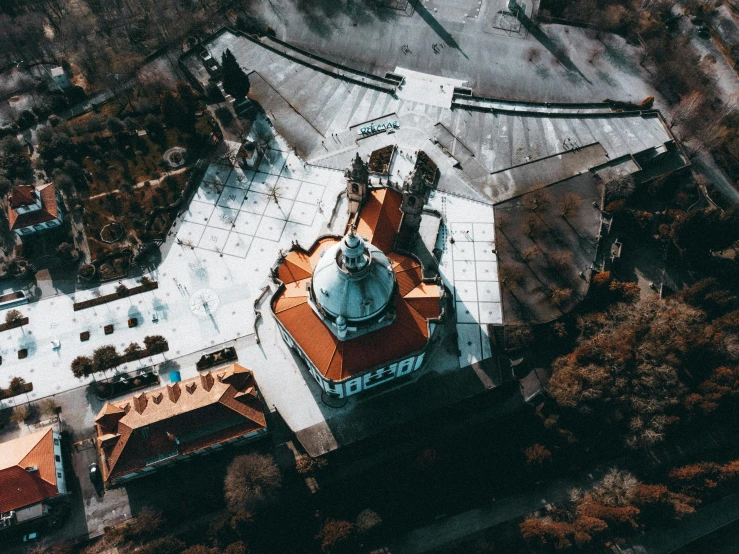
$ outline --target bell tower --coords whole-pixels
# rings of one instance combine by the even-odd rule
[[[369,171],[366,163],[360,157],[358,152],[352,162],[351,167],[345,171],[345,176],[347,180],[347,197],[349,201],[349,214],[352,215],[356,214],[366,198],[369,187]]]
[[[403,214],[399,233],[396,242],[396,246],[401,249],[408,249],[413,243],[420,227],[426,193],[426,182],[421,171],[417,167],[403,183],[403,196],[400,210]]]

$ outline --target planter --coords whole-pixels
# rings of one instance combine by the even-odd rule
[[[238,358],[234,347],[228,347],[219,351],[203,355],[196,364],[196,369],[201,370],[208,369],[216,365],[227,362],[238,360]]]
[[[25,383],[22,388],[22,390],[12,391],[9,389],[0,389],[0,399],[4,399],[9,398],[33,391],[33,383]]]
[[[84,342],[89,340],[90,336],[90,332],[89,331],[85,331],[80,333],[80,338],[81,342]]]
[[[117,292],[102,296],[84,301],[75,303],[73,306],[74,311],[96,306],[122,298],[121,294]],[[158,282],[153,281],[134,287],[128,288],[126,295],[128,297],[145,292],[157,289],[158,287]]]
[[[28,356],[28,352],[27,349],[20,349],[18,352],[18,359],[24,359]]]
[[[86,264],[81,266],[79,270],[79,277],[83,280],[88,281],[93,280],[95,276],[97,271],[94,265],[90,264]]]
[[[96,387],[96,395],[100,400],[105,399],[115,396],[121,396],[129,394],[139,389],[146,388],[160,383],[159,376],[151,372],[134,376],[122,375],[117,381],[113,380],[109,381],[99,382]]]
[[[130,318],[128,321],[128,327],[130,328],[137,327],[138,323],[138,319],[136,318]]]
[[[105,335],[109,335],[113,333],[114,331],[114,326],[111,324],[104,326],[104,333]]]
[[[29,323],[29,317],[24,317],[10,323],[0,324],[0,332],[20,327]]]

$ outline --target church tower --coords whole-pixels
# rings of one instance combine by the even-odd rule
[[[349,211],[350,215],[356,214],[363,203],[368,193],[369,185],[369,171],[366,163],[360,157],[358,153],[353,160],[351,167],[345,171],[345,176],[347,180],[347,197],[349,201]]]
[[[420,227],[426,192],[426,182],[421,172],[417,167],[403,183],[403,196],[401,206],[402,218],[400,230],[396,240],[396,247],[405,250],[409,249],[416,237]]]

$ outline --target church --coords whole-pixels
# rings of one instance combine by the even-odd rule
[[[371,186],[367,164],[357,154],[346,174],[350,219],[344,236],[322,236],[307,250],[296,244],[278,262],[272,273],[280,285],[272,298],[270,306],[284,340],[305,363],[311,375],[323,392],[334,397],[344,398],[397,381],[406,381],[423,369],[429,347],[436,339],[445,316],[445,289],[438,276],[425,276],[422,262],[409,251],[417,236],[430,183],[427,174],[416,167],[399,189],[391,186]]]

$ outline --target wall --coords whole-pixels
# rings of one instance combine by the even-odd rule
[[[339,398],[351,396],[365,390],[371,389],[412,373],[421,369],[425,355],[424,351],[395,362],[373,369],[355,377],[339,382],[326,379],[316,368],[310,360],[294,342],[288,332],[284,329],[279,321],[275,318],[279,326],[284,341],[301,357],[308,367],[310,373],[322,390]]]

